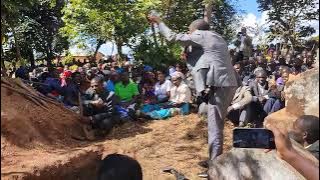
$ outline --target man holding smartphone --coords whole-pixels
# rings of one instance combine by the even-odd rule
[[[242,61],[245,57],[247,58],[251,57],[252,51],[252,38],[247,35],[247,31],[245,27],[243,27],[242,29],[241,27],[241,32],[238,33],[236,42],[235,43],[236,47],[237,45],[237,56],[236,60],[237,62]]]

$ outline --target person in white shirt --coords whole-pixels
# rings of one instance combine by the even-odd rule
[[[166,80],[165,74],[163,72],[159,71],[157,74],[157,77],[158,81],[155,85],[155,94],[158,102],[160,103],[167,102],[169,99],[170,94],[170,90],[172,86],[172,84],[170,80]]]
[[[189,87],[184,83],[183,82],[183,74],[179,72],[177,72],[172,75],[172,79],[171,79],[174,86],[170,89],[170,99],[169,101],[175,104],[191,103],[191,92]]]
[[[145,105],[143,110],[142,110],[140,114],[142,114],[146,117],[148,117],[151,119],[164,119],[180,114],[184,115],[189,113],[189,104],[191,101],[191,91],[187,85],[183,82],[183,74],[180,72],[177,72],[173,73],[171,78],[173,86],[171,86],[170,91],[170,97],[168,102],[156,105]]]

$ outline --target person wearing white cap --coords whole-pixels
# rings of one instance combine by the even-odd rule
[[[174,103],[175,104],[191,103],[191,92],[189,88],[183,81],[183,79],[184,75],[180,72],[176,72],[171,75],[171,80],[173,85],[171,89],[170,90],[170,97],[169,101]]]

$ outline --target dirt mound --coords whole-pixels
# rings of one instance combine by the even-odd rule
[[[91,179],[94,177],[102,151],[104,156],[114,153],[125,154],[137,159],[140,163],[143,169],[144,177],[145,180],[154,179],[152,180],[174,179],[174,176],[162,173],[161,169],[169,166],[174,168],[183,173],[190,179],[194,180],[199,179],[196,174],[204,170],[196,164],[208,157],[207,134],[207,123],[194,114],[187,116],[180,116],[161,121],[152,121],[143,123],[135,122],[127,123],[119,127],[115,127],[109,135],[104,140],[97,142],[85,142],[74,140],[74,136],[84,136],[77,115],[67,110],[60,105],[43,98],[39,98],[40,95],[29,87],[20,87],[25,85],[18,81],[10,79],[2,79],[1,92],[1,179],[44,179],[48,180],[61,179],[77,179],[81,180]],[[224,151],[228,151],[232,145],[232,132],[233,126],[230,122],[226,122]]]
[[[170,167],[174,168],[184,174],[188,178],[194,180],[200,179],[196,174],[206,170],[197,165],[197,163],[208,158],[207,131],[207,122],[198,117],[195,113],[187,116],[179,116],[171,118],[167,120],[147,122],[148,123],[129,123],[119,128],[115,128],[109,136],[107,141],[101,142],[104,156],[114,153],[126,154],[138,160],[142,167],[144,179],[149,180],[173,180],[175,179],[173,175],[169,175],[161,172],[162,168]],[[225,123],[224,140],[224,153],[230,150],[232,146],[232,131],[234,127],[232,123],[228,121]]]
[[[18,79],[7,79],[1,78],[1,139],[6,139],[6,142],[19,147],[28,148],[33,148],[44,145],[51,147],[60,147],[67,146],[71,147],[79,143],[71,137],[83,137],[83,133],[79,121],[79,117],[74,113],[65,109],[63,106],[39,94],[31,87],[23,83]]]

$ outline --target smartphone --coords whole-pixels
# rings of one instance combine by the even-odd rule
[[[233,147],[238,148],[250,148],[269,149],[275,149],[274,135],[273,135],[272,131],[266,129],[260,128],[235,128],[233,131]]]

